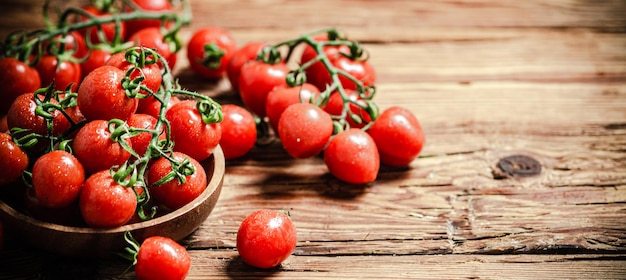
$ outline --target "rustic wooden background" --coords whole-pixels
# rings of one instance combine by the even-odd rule
[[[193,30],[203,26],[218,26],[229,30],[241,46],[248,41],[278,42],[320,28],[333,26],[366,45],[379,77],[376,101],[382,109],[396,104],[410,108],[423,125],[427,140],[422,156],[405,169],[382,168],[378,181],[364,188],[345,185],[328,175],[322,159],[292,160],[276,141],[262,148],[258,147],[243,159],[227,162],[227,172],[220,201],[201,228],[182,242],[190,252],[193,264],[188,279],[327,278],[506,279],[626,279],[626,1],[555,0],[551,1],[476,0],[472,1],[346,0],[279,1],[191,0],[194,16],[192,24],[181,32],[188,39]],[[235,247],[236,231],[243,217],[257,208],[289,209],[300,238],[295,253],[280,267],[266,271],[253,269],[240,262]],[[9,244],[0,254],[0,277],[54,276],[80,279],[117,277],[125,268],[124,261],[60,258],[21,245]],[[2,36],[14,29],[40,27],[42,23],[36,16],[44,1],[4,0],[0,5],[0,29]],[[225,80],[216,84],[196,79],[187,67],[183,49],[176,69],[182,85],[209,95],[224,103],[240,102]],[[496,176],[498,159],[515,154],[529,155],[540,162],[543,169],[539,175],[526,178],[504,178]]]

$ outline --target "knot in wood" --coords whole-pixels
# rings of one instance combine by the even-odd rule
[[[541,173],[542,166],[537,160],[529,156],[523,155],[512,155],[500,159],[497,165],[501,172],[509,176],[514,177],[528,177],[537,175]]]

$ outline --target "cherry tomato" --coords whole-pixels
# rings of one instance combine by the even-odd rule
[[[287,107],[280,117],[278,125],[278,134],[284,148],[293,158],[306,158],[314,156],[318,154],[323,150],[333,133],[333,122],[330,115],[314,104],[306,103],[298,103]]]
[[[159,88],[161,84],[162,78],[161,70],[158,64],[146,64],[140,69],[136,69],[131,72],[130,77],[131,80],[135,79],[142,75],[146,78],[140,83],[144,86],[151,90],[155,94],[157,93]],[[120,69],[125,73],[135,66],[127,61],[125,58],[125,52],[121,52],[119,53],[113,54],[105,64],[106,65],[114,66]],[[150,96],[149,97],[138,99],[138,106],[145,106],[145,103],[149,103],[151,99],[154,99],[154,97]],[[141,90],[140,94],[146,95],[150,95],[149,91]]]
[[[3,186],[15,181],[21,176],[22,171],[26,170],[29,164],[29,159],[27,155],[12,139],[11,135],[0,131],[0,186]]]
[[[237,91],[239,84],[239,78],[242,66],[249,61],[255,60],[259,52],[265,45],[265,43],[259,42],[249,42],[242,47],[235,51],[228,63],[227,68],[227,75],[233,90]]]
[[[276,87],[268,93],[266,100],[266,113],[270,123],[275,132],[278,130],[278,122],[281,115],[286,108],[290,105],[303,102],[304,103],[309,103],[310,99],[314,99],[318,97],[320,93],[318,89],[314,85],[307,83],[302,85],[293,87],[283,86]]]
[[[170,4],[171,0],[130,0],[140,11],[151,12],[172,11],[174,7]],[[136,20],[130,20],[125,22],[126,32],[127,36],[127,40],[135,34],[140,31],[147,28],[159,28],[161,25],[161,21],[158,19],[138,19]],[[132,10],[132,8],[128,7],[127,10],[128,11]]]
[[[0,85],[3,85],[0,88],[0,115],[6,114],[13,101],[20,95],[27,93],[32,93],[41,87],[41,82],[39,74],[36,69],[23,62],[11,57],[6,57],[4,58],[0,58]]]
[[[181,184],[176,178],[161,185],[154,186],[154,184],[170,173],[173,167],[170,161],[165,156],[158,159],[148,168],[147,182],[154,199],[170,209],[175,210],[187,204],[196,198],[206,189],[207,183],[207,176],[201,164],[194,159],[180,152],[174,152],[171,158],[180,163],[188,159],[194,170],[193,174],[185,176],[185,183]]]
[[[155,130],[157,119],[150,115],[144,114],[132,114],[127,121],[128,126],[134,128]],[[152,133],[148,132],[142,132],[139,134],[129,138],[131,144],[134,151],[141,155],[145,154],[152,139]],[[160,139],[164,139],[165,135],[160,133]]]
[[[236,43],[230,34],[225,30],[214,27],[207,27],[196,30],[190,39],[187,46],[187,57],[190,65],[194,73],[201,77],[209,79],[217,79],[223,77],[226,73],[227,66],[232,55],[237,50]],[[206,50],[211,46],[214,46],[211,51]]]
[[[83,79],[90,73],[95,69],[101,66],[105,65],[106,61],[108,61],[111,56],[111,51],[103,49],[91,49],[90,53],[88,58],[80,64],[82,77]]]
[[[79,130],[73,142],[73,148],[74,154],[82,164],[87,174],[91,174],[103,170],[107,170],[115,165],[121,165],[130,158],[131,154],[123,148],[121,144],[112,140],[109,128],[108,121],[102,120],[96,120],[87,123]],[[130,146],[130,139],[125,139],[126,143]]]
[[[56,56],[47,55],[42,57],[36,66],[36,68],[40,76],[42,85],[49,86],[53,81],[55,90],[65,90],[72,83],[71,91],[76,91],[81,80],[81,68],[79,63],[68,61],[60,61]]]
[[[85,179],[85,175],[83,167],[76,157],[65,151],[56,150],[43,155],[36,160],[32,169],[32,183],[35,195],[40,202],[45,206],[52,208],[61,208],[66,207],[78,199],[79,192]]]
[[[340,116],[344,108],[344,102],[342,97],[339,92],[332,92],[327,103],[323,108],[323,109],[331,115],[336,116]],[[356,128],[360,128],[364,127],[367,123],[371,122],[371,118],[367,112],[367,111],[361,108],[353,103],[349,103],[350,113],[357,115],[361,118],[361,122],[357,123],[350,117],[348,115],[346,119],[350,127]],[[356,91],[347,89],[345,92],[350,101],[356,102],[362,105],[365,105],[365,103],[359,96]]]
[[[253,212],[246,217],[242,222],[237,233],[236,247],[242,260],[249,265],[262,269],[276,267],[288,258],[293,252],[297,244],[297,233],[294,225],[289,216],[279,211],[267,209],[262,209]]]
[[[200,113],[196,108],[197,104],[195,100],[183,100],[172,106],[166,113],[166,119],[170,122],[171,130],[171,139],[174,143],[174,151],[182,152],[200,162],[204,160],[210,156],[219,143],[222,132],[221,124],[217,123],[207,124],[203,122]]]
[[[45,51],[51,48],[50,44],[54,44],[56,49],[57,49],[52,55],[60,53],[62,51],[73,51],[72,57],[79,58],[83,58],[87,56],[89,51],[84,38],[78,31],[72,31],[64,35],[55,36],[51,40],[43,42],[42,47]],[[63,49],[60,47],[63,46]]]
[[[156,118],[158,118],[161,110],[162,103],[155,98],[148,98],[148,100],[139,103],[139,106],[137,110],[137,113],[147,114],[152,116]],[[179,102],[181,102],[179,98],[175,96],[171,96],[169,102],[167,102],[166,106],[166,110],[168,110],[174,105]]]
[[[168,67],[173,70],[177,59],[177,54],[173,52],[173,48],[171,44],[165,41],[162,33],[160,27],[150,27],[139,30],[135,33],[128,40],[134,42],[135,46],[139,46],[156,50],[168,63]]]
[[[239,92],[245,107],[262,119],[266,116],[266,104],[267,96],[274,87],[287,85],[286,78],[289,68],[283,61],[275,64],[268,64],[261,61],[250,61],[242,66],[239,81]]]
[[[141,245],[137,254],[137,261],[135,267],[135,273],[138,280],[155,280],[160,279],[183,280],[188,273],[191,266],[191,259],[186,249],[175,241],[169,238],[160,236],[152,236],[144,240]]]
[[[378,171],[380,167],[380,160],[378,151],[374,141],[367,133],[360,129],[352,128],[341,132],[336,135],[330,141],[324,152],[324,160],[331,174],[342,181],[352,184],[366,184],[372,182],[376,179]]]
[[[117,31],[118,27],[115,21],[108,23],[100,24],[100,28],[96,27],[91,27],[80,30],[80,33],[93,44],[104,43],[111,43],[116,37],[116,32],[119,32],[118,37],[123,40],[126,34],[126,29],[125,22],[119,22],[119,31]],[[99,17],[110,16],[111,14],[100,10],[94,6],[88,5],[82,7],[87,13],[95,17]],[[89,18],[82,16],[77,21],[87,21]],[[105,40],[100,39],[102,35]]]
[[[392,166],[406,166],[418,156],[422,149],[425,139],[422,129],[416,117],[407,109],[395,106],[387,109],[377,118],[373,124],[367,131],[376,143],[380,156],[381,163]]]
[[[256,141],[257,135],[256,123],[251,113],[244,108],[233,104],[222,105],[223,119],[221,123],[222,129],[222,135],[220,141],[220,145],[224,153],[225,159],[234,159],[242,156],[248,153],[254,146]]]
[[[328,82],[325,78],[325,74],[327,74],[327,70],[321,61],[317,61],[307,68],[305,70],[308,82],[314,85],[324,91]],[[325,46],[322,48],[323,52],[322,54],[331,60],[335,59],[341,53],[349,54],[350,50],[348,46],[344,45],[337,46]],[[306,63],[316,58],[318,55],[315,49],[309,45],[307,45],[303,50],[301,57],[301,65]],[[327,34],[322,34],[314,37],[314,40],[318,42],[323,42],[328,41]]]
[[[115,118],[123,120],[127,120],[136,111],[138,104],[138,100],[127,96],[122,86],[122,80],[125,75],[124,71],[114,66],[106,65],[95,69],[85,77],[78,90],[77,102],[80,109],[87,120],[109,120]]]
[[[117,227],[125,224],[134,216],[137,203],[136,195],[133,189],[122,186],[113,180],[109,170],[103,170],[89,176],[85,182],[79,196],[79,207],[84,220],[90,227],[105,228]]]

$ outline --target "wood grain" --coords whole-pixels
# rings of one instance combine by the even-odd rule
[[[248,156],[228,162],[223,191],[215,210],[197,231],[182,241],[191,253],[193,264],[188,279],[320,279],[396,279],[626,279],[626,37],[626,1],[480,1],[357,1],[279,1],[192,0],[194,20],[180,35],[185,40],[199,27],[212,25],[227,28],[240,44],[259,40],[276,42],[331,25],[365,44],[378,75],[376,103],[383,109],[398,105],[407,107],[418,117],[426,134],[427,142],[421,156],[404,169],[383,167],[376,182],[367,186],[347,186],[329,175],[321,157],[299,160],[288,157],[277,140],[255,148]],[[244,265],[237,256],[235,241],[238,224],[248,213],[259,208],[288,209],[298,229],[299,242],[296,251],[281,267],[266,271],[256,270]],[[0,253],[0,276],[71,275],[77,278],[107,279],[119,276],[127,265],[120,260],[83,260],[60,258],[12,243]],[[0,22],[0,35],[20,27],[34,28],[43,25],[31,16],[41,8],[41,1],[12,1],[0,3]],[[176,71],[181,84],[225,103],[241,103],[226,80],[211,82],[199,80],[188,70],[183,48]],[[541,174],[529,178],[499,177],[497,162],[503,157],[518,154],[527,155],[541,162]],[[132,273],[121,278],[133,279]]]

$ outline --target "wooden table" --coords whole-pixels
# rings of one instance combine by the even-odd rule
[[[188,279],[328,278],[497,279],[626,279],[626,1],[409,1],[379,0],[365,1],[208,1],[192,0],[194,22],[180,34],[187,39],[193,30],[206,25],[226,28],[240,44],[255,40],[276,42],[331,25],[366,45],[379,77],[376,101],[382,109],[397,104],[411,109],[423,126],[428,141],[421,155],[406,170],[383,167],[376,182],[363,188],[343,184],[329,175],[321,157],[304,160],[291,159],[276,140],[262,149],[256,148],[244,158],[228,162],[222,195],[212,214],[197,231],[181,242],[187,247],[193,260]],[[236,231],[241,221],[249,212],[261,208],[288,209],[298,229],[299,241],[294,254],[277,269],[255,270],[242,263],[235,248]],[[62,277],[66,279],[104,279],[118,276],[127,266],[123,259],[97,260],[60,257],[8,241],[0,255],[0,277]],[[2,35],[19,27],[34,28],[43,24],[36,16],[44,1],[11,0],[0,3]],[[183,49],[176,70],[183,85],[216,98],[223,103],[240,102],[225,80],[216,84],[198,80],[189,72]],[[503,177],[497,165],[500,158],[517,154],[532,157],[542,165],[541,174],[529,177]],[[121,278],[134,278],[132,272]]]

